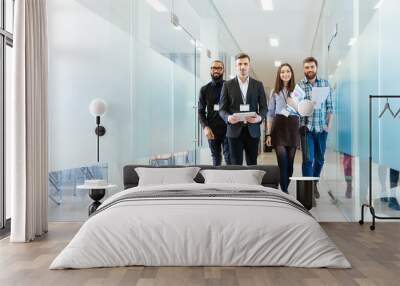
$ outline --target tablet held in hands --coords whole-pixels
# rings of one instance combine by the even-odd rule
[[[255,112],[240,112],[238,113],[234,113],[233,116],[238,117],[240,121],[246,121],[246,118],[249,117],[257,116],[257,113]]]

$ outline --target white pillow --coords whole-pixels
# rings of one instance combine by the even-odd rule
[[[154,168],[138,167],[134,169],[138,173],[139,179],[138,186],[158,185],[173,184],[177,184],[194,183],[194,179],[201,168],[197,167],[193,167],[173,168]]]
[[[240,184],[257,185],[261,185],[264,176],[266,172],[261,170],[215,170],[209,169],[211,170],[203,170],[200,172],[204,178],[206,184],[215,183],[231,183]]]

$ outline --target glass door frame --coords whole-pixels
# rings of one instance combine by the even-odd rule
[[[6,58],[7,60],[6,47],[8,46],[12,48],[13,46],[13,33],[8,32],[6,25],[7,16],[11,16],[13,19],[13,15],[7,15],[6,2],[8,0],[1,0],[0,5],[1,12],[0,31],[0,60],[1,64],[0,73],[0,97],[1,95],[0,104],[0,231],[1,229],[0,235],[5,229],[5,231],[9,230],[10,224],[10,219],[7,219],[6,214],[6,199],[5,176],[5,138],[6,120],[5,116],[6,92]],[[12,14],[14,14],[14,7],[16,1],[12,0]]]

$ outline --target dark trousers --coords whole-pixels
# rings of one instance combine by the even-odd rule
[[[390,188],[393,188],[398,186],[399,176],[399,171],[394,169],[390,168]]]
[[[390,188],[394,188],[398,186],[399,180],[399,171],[395,169],[389,168],[389,172]],[[379,179],[382,189],[385,189],[387,177],[387,167],[383,165],[380,165],[378,170],[379,174]]]
[[[315,132],[307,131],[305,135],[301,134],[301,145],[303,161],[302,164],[302,172],[303,176],[310,177],[319,177],[323,167],[324,162],[324,158],[326,146],[327,137],[328,133],[324,131],[320,132]]]
[[[221,152],[223,149],[223,153],[226,164],[229,165],[231,164],[229,149],[228,141],[226,137],[224,138],[217,138],[212,140],[208,140],[209,145],[212,157],[214,167],[215,166],[220,166],[222,162],[222,157]]]
[[[279,146],[275,146],[276,153],[278,165],[280,170],[280,182],[281,190],[286,193],[288,193],[288,187],[290,183],[290,179],[289,179],[293,174],[293,170],[294,160],[296,152],[296,147]]]
[[[243,165],[243,151],[245,151],[246,161],[247,165],[257,165],[258,147],[260,138],[252,138],[247,127],[243,127],[240,136],[235,138],[228,137],[230,156],[232,166],[233,165]]]

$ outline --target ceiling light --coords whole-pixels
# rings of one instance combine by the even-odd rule
[[[348,46],[353,46],[357,40],[357,38],[352,37],[349,41]]]
[[[280,67],[281,65],[281,61],[277,60],[274,62],[274,66],[276,67]]]
[[[157,12],[168,12],[168,10],[163,3],[158,0],[146,0],[150,6],[151,5]]]
[[[384,0],[380,0],[374,7],[374,9],[379,9],[382,4]]]
[[[261,4],[264,11],[273,11],[274,9],[273,5],[273,1],[271,0],[261,0]]]
[[[278,47],[279,45],[279,39],[275,38],[270,38],[269,40],[271,47]]]
[[[182,30],[182,27],[179,25],[173,25],[174,27],[174,29],[178,30]]]
[[[176,30],[182,30],[182,26],[180,24],[178,16],[173,13],[171,13],[171,22]]]
[[[339,60],[337,64],[337,65],[339,68],[342,64],[343,63]]]
[[[199,50],[201,50],[203,46],[203,44],[199,41],[197,41],[193,39],[192,40],[191,38],[190,43],[194,46]]]

